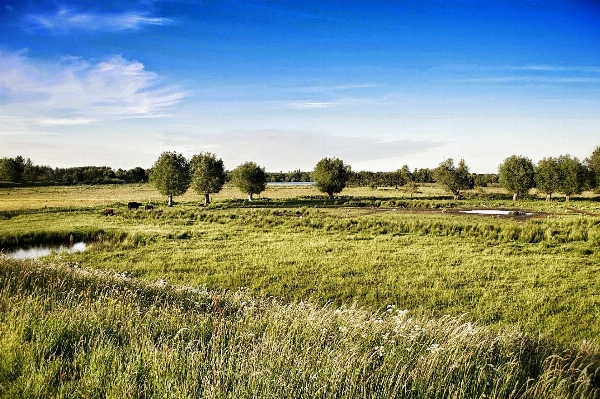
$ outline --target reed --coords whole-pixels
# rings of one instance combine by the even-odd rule
[[[525,334],[518,326],[495,331],[473,323],[464,317],[432,317],[389,306],[380,312],[354,305],[337,307],[306,302],[283,302],[270,298],[255,298],[246,291],[218,291],[140,280],[113,271],[82,268],[76,265],[43,261],[15,262],[0,256],[0,396],[14,398],[130,397],[141,398],[167,397],[190,398],[358,398],[420,398],[443,397],[470,398],[600,398],[599,349],[589,343],[559,348],[542,337]]]

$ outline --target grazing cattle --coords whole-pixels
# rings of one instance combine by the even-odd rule
[[[144,204],[137,202],[128,202],[128,208],[129,210],[133,209],[137,209]]]
[[[105,208],[103,212],[105,216],[110,216],[108,215],[113,216],[114,214],[114,210],[111,208]]]
[[[154,209],[153,205],[148,204],[146,205],[145,205],[144,209],[147,210],[152,210]]]

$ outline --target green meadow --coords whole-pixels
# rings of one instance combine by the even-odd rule
[[[312,187],[269,186],[256,201],[248,202],[235,188],[227,187],[207,206],[198,206],[202,199],[188,193],[171,209],[148,185],[16,188],[0,190],[0,247],[5,252],[20,246],[85,241],[88,249],[79,253],[56,253],[35,261],[14,261],[1,257],[0,396],[9,397],[135,397],[500,397],[599,397],[600,281],[600,202],[591,192],[567,202],[560,198],[548,203],[534,195],[516,203],[500,189],[478,189],[467,193],[465,200],[456,201],[433,185],[423,185],[416,194],[397,189],[346,188],[338,198],[329,201]],[[463,214],[468,209],[519,210],[533,215],[487,216]],[[154,210],[127,210],[128,200],[154,204]],[[115,216],[104,216],[104,208],[113,208]]]

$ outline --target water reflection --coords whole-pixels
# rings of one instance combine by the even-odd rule
[[[85,242],[79,242],[69,246],[56,246],[42,245],[33,247],[23,248],[18,249],[18,250],[5,253],[5,255],[11,258],[23,260],[24,259],[31,259],[38,258],[50,255],[52,253],[59,253],[64,252],[69,253],[82,252],[86,250],[87,246]]]
[[[476,210],[460,211],[458,212],[463,213],[470,214],[493,215],[516,216],[529,216],[534,214],[521,211],[505,210],[492,210],[490,209],[482,210],[474,209]]]
[[[267,182],[267,186],[310,186],[314,185],[314,182]]]

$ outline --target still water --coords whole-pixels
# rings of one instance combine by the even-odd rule
[[[498,210],[493,210],[489,209],[483,210],[479,210],[475,209],[477,210],[461,211],[458,212],[462,213],[470,214],[493,215],[516,216],[529,216],[533,214],[520,211]]]
[[[314,182],[267,182],[267,186],[310,186],[314,185]]]
[[[79,242],[69,246],[58,246],[42,245],[33,247],[21,248],[14,251],[6,252],[5,255],[11,258],[23,260],[24,259],[31,259],[43,257],[51,254],[52,253],[59,253],[64,252],[69,253],[82,252],[86,250],[87,246],[85,242]]]

